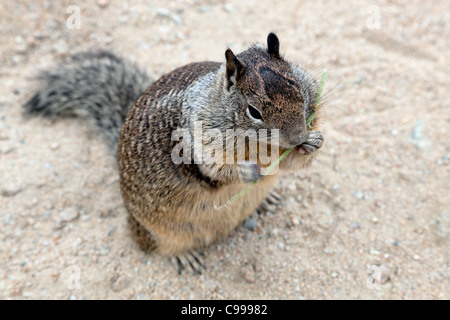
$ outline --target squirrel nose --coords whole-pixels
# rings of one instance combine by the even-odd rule
[[[303,143],[307,140],[307,134],[305,133],[301,133],[303,134],[297,134],[291,137],[290,138],[290,144],[296,146],[301,145]]]

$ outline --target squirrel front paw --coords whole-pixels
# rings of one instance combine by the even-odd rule
[[[240,164],[238,165],[239,169],[239,172],[242,182],[247,183],[253,182],[254,181],[258,179],[261,175],[261,167],[257,164],[247,163],[243,163],[245,164]]]
[[[313,153],[319,149],[323,144],[324,139],[322,133],[319,131],[309,131],[307,135],[307,139],[304,143],[299,146],[298,145],[298,149],[301,154],[305,154],[305,155]]]

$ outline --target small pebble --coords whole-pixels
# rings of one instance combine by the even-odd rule
[[[243,278],[249,283],[254,283],[256,280],[255,272],[254,272],[253,268],[250,267],[252,266],[247,266],[243,268],[242,269]]]
[[[15,40],[16,43],[19,44],[24,43],[24,38],[19,35],[16,35]]]
[[[243,226],[247,229],[251,231],[252,231],[256,230],[257,226],[257,220],[253,218],[250,218],[246,219]]]
[[[414,254],[413,259],[417,261],[420,260],[420,256],[419,255],[415,255]]]
[[[59,148],[60,146],[58,143],[54,142],[50,144],[50,148],[51,150],[55,150]]]
[[[102,8],[106,7],[109,3],[108,4],[108,0],[98,0],[98,2],[97,2],[100,7]]]
[[[44,39],[44,35],[40,32],[39,31],[35,32],[33,36],[35,40],[42,41]]]
[[[182,19],[179,15],[172,11],[168,9],[164,8],[159,8],[161,9],[157,9],[156,12],[159,16],[165,17],[170,19],[178,25],[182,25],[183,24],[183,20]]]
[[[339,275],[340,274],[336,272],[332,272],[331,275],[332,278],[337,278]]]
[[[210,5],[206,5],[202,6],[198,9],[200,13],[207,13],[211,12],[212,9]]]
[[[269,236],[271,237],[275,237],[279,236],[280,232],[280,230],[276,228],[272,229],[269,229]]]
[[[49,219],[51,215],[50,211],[46,210],[45,212],[44,210],[44,219]]]
[[[59,215],[59,220],[62,222],[69,222],[74,220],[79,217],[79,212],[74,208],[72,207],[71,207],[64,209]]]
[[[355,198],[359,200],[363,199],[364,197],[364,195],[361,190],[356,190],[353,195],[354,195]]]
[[[129,281],[127,277],[123,275],[120,275],[116,280],[112,282],[111,287],[114,292],[118,292],[124,290],[128,285]]]
[[[56,42],[52,47],[55,52],[60,55],[64,55],[68,53],[69,49],[69,48],[68,44],[65,41],[61,40],[63,41]]]
[[[424,121],[422,120],[418,120],[410,134],[410,142],[415,146],[420,149],[422,149],[426,148],[429,144],[429,142],[425,137],[423,133]]]
[[[372,248],[371,250],[370,248],[370,254],[375,255],[380,255],[381,253],[381,252],[377,250]]]
[[[150,48],[150,47],[149,43],[145,42],[140,42],[140,44],[139,44],[141,49],[144,51],[148,51]]]
[[[283,242],[279,242],[278,245],[278,247],[282,250],[286,249],[285,248],[285,244]]]
[[[166,34],[170,32],[171,31],[171,27],[169,26],[160,26],[159,29],[160,33]]]
[[[28,45],[25,43],[20,43],[22,44],[18,44],[15,48],[16,52],[20,54],[22,54],[26,53],[28,49]]]
[[[233,4],[229,3],[228,3],[224,5],[223,8],[226,12],[231,13],[235,12],[236,10]]]
[[[294,217],[291,221],[294,226],[296,226],[300,224],[300,223],[299,219],[298,219]]]
[[[357,220],[356,222],[354,222],[350,224],[350,228],[355,229],[356,229],[360,228],[360,224]]]
[[[5,224],[11,224],[12,222],[12,218],[10,213],[6,213],[3,218]]]
[[[24,189],[24,185],[20,183],[16,182],[13,182],[6,185],[1,188],[1,195],[6,197],[10,197],[14,196],[20,192]]]
[[[10,153],[14,151],[16,148],[14,146],[10,145],[3,145],[1,146],[0,147],[0,152],[1,154],[5,154],[5,155]]]

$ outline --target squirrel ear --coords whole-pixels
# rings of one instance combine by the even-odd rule
[[[268,52],[270,55],[278,59],[282,58],[281,57],[279,53],[279,42],[278,38],[274,33],[270,33],[267,38]]]
[[[239,80],[240,77],[245,70],[245,67],[234,54],[230,49],[227,49],[225,53],[226,61],[226,74],[228,82],[228,89]]]

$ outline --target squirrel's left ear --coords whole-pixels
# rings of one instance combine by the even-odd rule
[[[228,84],[227,89],[228,89],[238,81],[240,77],[244,72],[245,71],[245,67],[234,54],[230,49],[227,49],[225,53],[226,61],[226,73]]]
[[[270,33],[267,38],[268,52],[272,57],[279,59],[281,59],[281,57],[279,53],[279,42],[278,38],[274,33]]]

